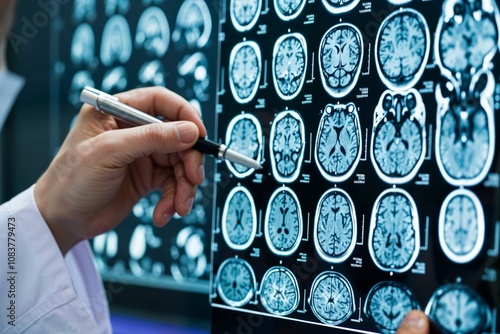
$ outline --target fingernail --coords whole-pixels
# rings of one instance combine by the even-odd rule
[[[197,175],[201,183],[202,182],[205,180],[205,170],[203,165],[201,165],[198,170]]]
[[[167,224],[169,221],[173,216],[174,215],[168,214],[164,214],[163,217],[164,224]]]
[[[425,319],[420,313],[416,312],[411,312],[406,315],[401,324],[403,326],[410,328],[410,327],[416,329],[421,329],[423,328],[425,323]]]
[[[194,202],[194,197],[190,198],[185,202],[185,204],[188,214],[191,210]]]
[[[185,143],[190,143],[194,141],[196,134],[195,124],[185,122],[176,126],[177,136],[180,142]]]

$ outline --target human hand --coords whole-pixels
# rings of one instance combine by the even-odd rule
[[[130,212],[134,204],[151,190],[162,190],[162,196],[153,213],[153,219],[156,225],[163,226],[174,214],[185,215],[191,210],[197,186],[204,181],[203,155],[191,148],[200,136],[206,136],[206,130],[196,109],[180,96],[166,89],[157,87],[139,89],[116,95],[122,102],[152,115],[164,117],[166,123],[132,127],[107,115],[102,114],[89,105],[83,105],[76,122],[50,166],[35,185],[35,200],[40,211],[52,232],[63,254],[81,240],[89,239],[116,227]]]
[[[424,312],[417,310],[412,310],[407,314],[401,323],[398,329],[396,334],[427,334],[431,333],[431,324],[429,319]]]
[[[0,40],[4,38],[7,34],[11,27],[13,20],[14,14],[13,16],[15,5],[17,1],[18,0],[4,0],[0,1]]]

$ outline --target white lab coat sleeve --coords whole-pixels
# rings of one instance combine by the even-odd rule
[[[0,207],[0,333],[111,333],[108,306],[100,277],[96,270],[91,252],[87,241],[81,242],[74,247],[63,257],[50,230],[35,204],[33,186]]]

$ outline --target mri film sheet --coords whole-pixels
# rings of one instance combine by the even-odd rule
[[[81,90],[88,85],[112,94],[139,87],[154,86],[166,87],[184,97],[196,107],[202,115],[209,135],[213,135],[217,53],[215,17],[217,13],[209,3],[203,0],[168,1],[94,0],[74,0],[62,5],[51,27],[51,60],[54,71],[51,80],[51,90],[52,94],[50,128],[51,151],[56,153],[81,106],[80,97]],[[192,213],[184,217],[176,215],[165,228],[159,229],[153,224],[152,213],[162,194],[151,192],[135,204],[126,220],[112,231],[97,237],[91,241],[98,269],[105,280],[169,290],[180,290],[207,294],[210,275],[210,247],[212,203],[208,198],[212,194],[214,161],[208,157],[205,169],[207,179],[196,191]],[[236,247],[245,246],[240,239],[234,239]]]
[[[406,313],[412,309],[424,310],[447,334],[470,333],[500,333],[500,301],[498,296],[500,261],[500,166],[498,135],[500,124],[500,13],[495,0],[351,0],[288,1],[220,0],[218,28],[219,55],[216,109],[216,138],[220,142],[260,162],[264,168],[257,170],[226,161],[216,164],[211,254],[212,265],[210,297],[214,333],[254,332],[263,333],[325,333],[346,332],[394,334]],[[232,264],[231,276],[222,274],[229,271],[227,265]]]

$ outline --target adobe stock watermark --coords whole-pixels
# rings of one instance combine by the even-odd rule
[[[44,28],[49,24],[50,20],[59,14],[60,7],[71,2],[71,0],[39,0],[37,4],[40,10],[36,11],[30,19],[28,17],[24,16],[20,18],[21,25],[20,34],[11,32],[7,35],[7,39],[12,47],[16,55],[19,51],[21,46],[26,45],[38,35],[40,30]]]

